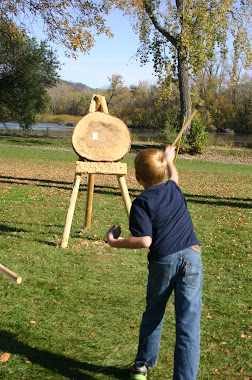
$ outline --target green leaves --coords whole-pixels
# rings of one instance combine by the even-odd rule
[[[11,119],[17,121],[23,129],[29,129],[32,125],[36,123],[36,114],[44,111],[48,100],[46,89],[55,85],[58,78],[57,70],[59,69],[59,63],[56,58],[53,51],[48,48],[45,42],[37,43],[35,39],[31,39],[27,37],[22,29],[17,28],[15,24],[8,20],[0,18],[0,106]]]
[[[84,51],[89,51],[93,46],[95,41],[94,36],[104,33],[111,37],[112,34],[109,28],[105,26],[105,21],[104,16],[109,13],[110,5],[107,1],[102,2],[94,0],[90,2],[86,1],[70,0],[49,0],[39,1],[15,0],[10,3],[9,0],[2,0],[0,7],[0,14],[6,17],[11,17],[18,15],[22,15],[26,29],[30,29],[30,20],[32,17],[36,20],[42,19],[44,23],[44,28],[48,36],[51,41],[56,41],[67,48],[68,53],[74,55],[77,50]]]

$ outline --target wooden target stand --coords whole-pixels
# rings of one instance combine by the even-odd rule
[[[76,163],[75,173],[73,187],[63,233],[61,244],[61,248],[67,248],[76,203],[82,174],[88,174],[88,182],[85,221],[85,227],[90,229],[91,223],[94,188],[95,174],[110,175],[116,175],[118,180],[128,217],[131,209],[131,203],[125,178],[127,171],[127,164],[119,162],[128,152],[130,148],[130,134],[127,127],[121,120],[108,115],[108,110],[105,97],[97,95],[93,95],[88,114],[77,124],[73,133],[72,142],[74,150],[79,154],[79,159]],[[99,135],[103,135],[107,130],[107,134],[99,143],[97,150],[95,148],[95,141],[99,140]],[[88,131],[82,132],[84,120],[90,119],[90,123],[87,127]],[[118,128],[118,133],[114,133],[116,128]],[[99,149],[105,145],[105,150]],[[86,157],[89,161],[82,160]],[[98,155],[98,161],[95,160]]]

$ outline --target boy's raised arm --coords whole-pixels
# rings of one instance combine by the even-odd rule
[[[178,172],[174,164],[175,155],[176,153],[176,147],[172,147],[169,145],[167,145],[164,154],[164,156],[167,163],[168,172],[168,176],[170,180],[173,180],[178,186],[179,180]]]

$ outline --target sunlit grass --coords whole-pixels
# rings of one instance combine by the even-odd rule
[[[1,379],[129,379],[129,365],[133,362],[137,348],[139,327],[144,309],[147,268],[145,250],[116,250],[105,244],[105,233],[112,224],[122,225],[123,236],[128,236],[128,221],[116,179],[96,176],[91,230],[84,229],[87,181],[83,178],[78,197],[69,242],[69,248],[61,250],[60,245],[72,187],[76,155],[72,150],[48,150],[45,143],[40,149],[23,148],[17,140],[13,146],[0,145],[0,206],[1,210],[0,231],[0,241],[1,263],[23,277],[23,283],[17,285],[1,274],[0,281],[1,292],[0,355],[10,353],[9,361],[0,364]],[[251,374],[250,362],[251,288],[251,166],[178,159],[177,164],[180,175],[180,185],[186,197],[198,237],[202,245],[204,272],[201,352],[199,379],[249,379]],[[167,307],[157,368],[150,371],[149,379],[172,379],[172,371],[175,321],[172,297]],[[125,160],[129,164],[127,182],[132,200],[141,190],[134,180],[133,160],[135,154],[129,154]]]

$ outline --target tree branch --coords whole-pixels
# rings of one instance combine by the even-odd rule
[[[161,26],[157,20],[157,19],[154,14],[151,6],[151,2],[148,0],[144,0],[143,2],[143,6],[151,21],[153,25],[176,49],[177,47],[178,39],[177,39],[169,33],[166,29]]]

